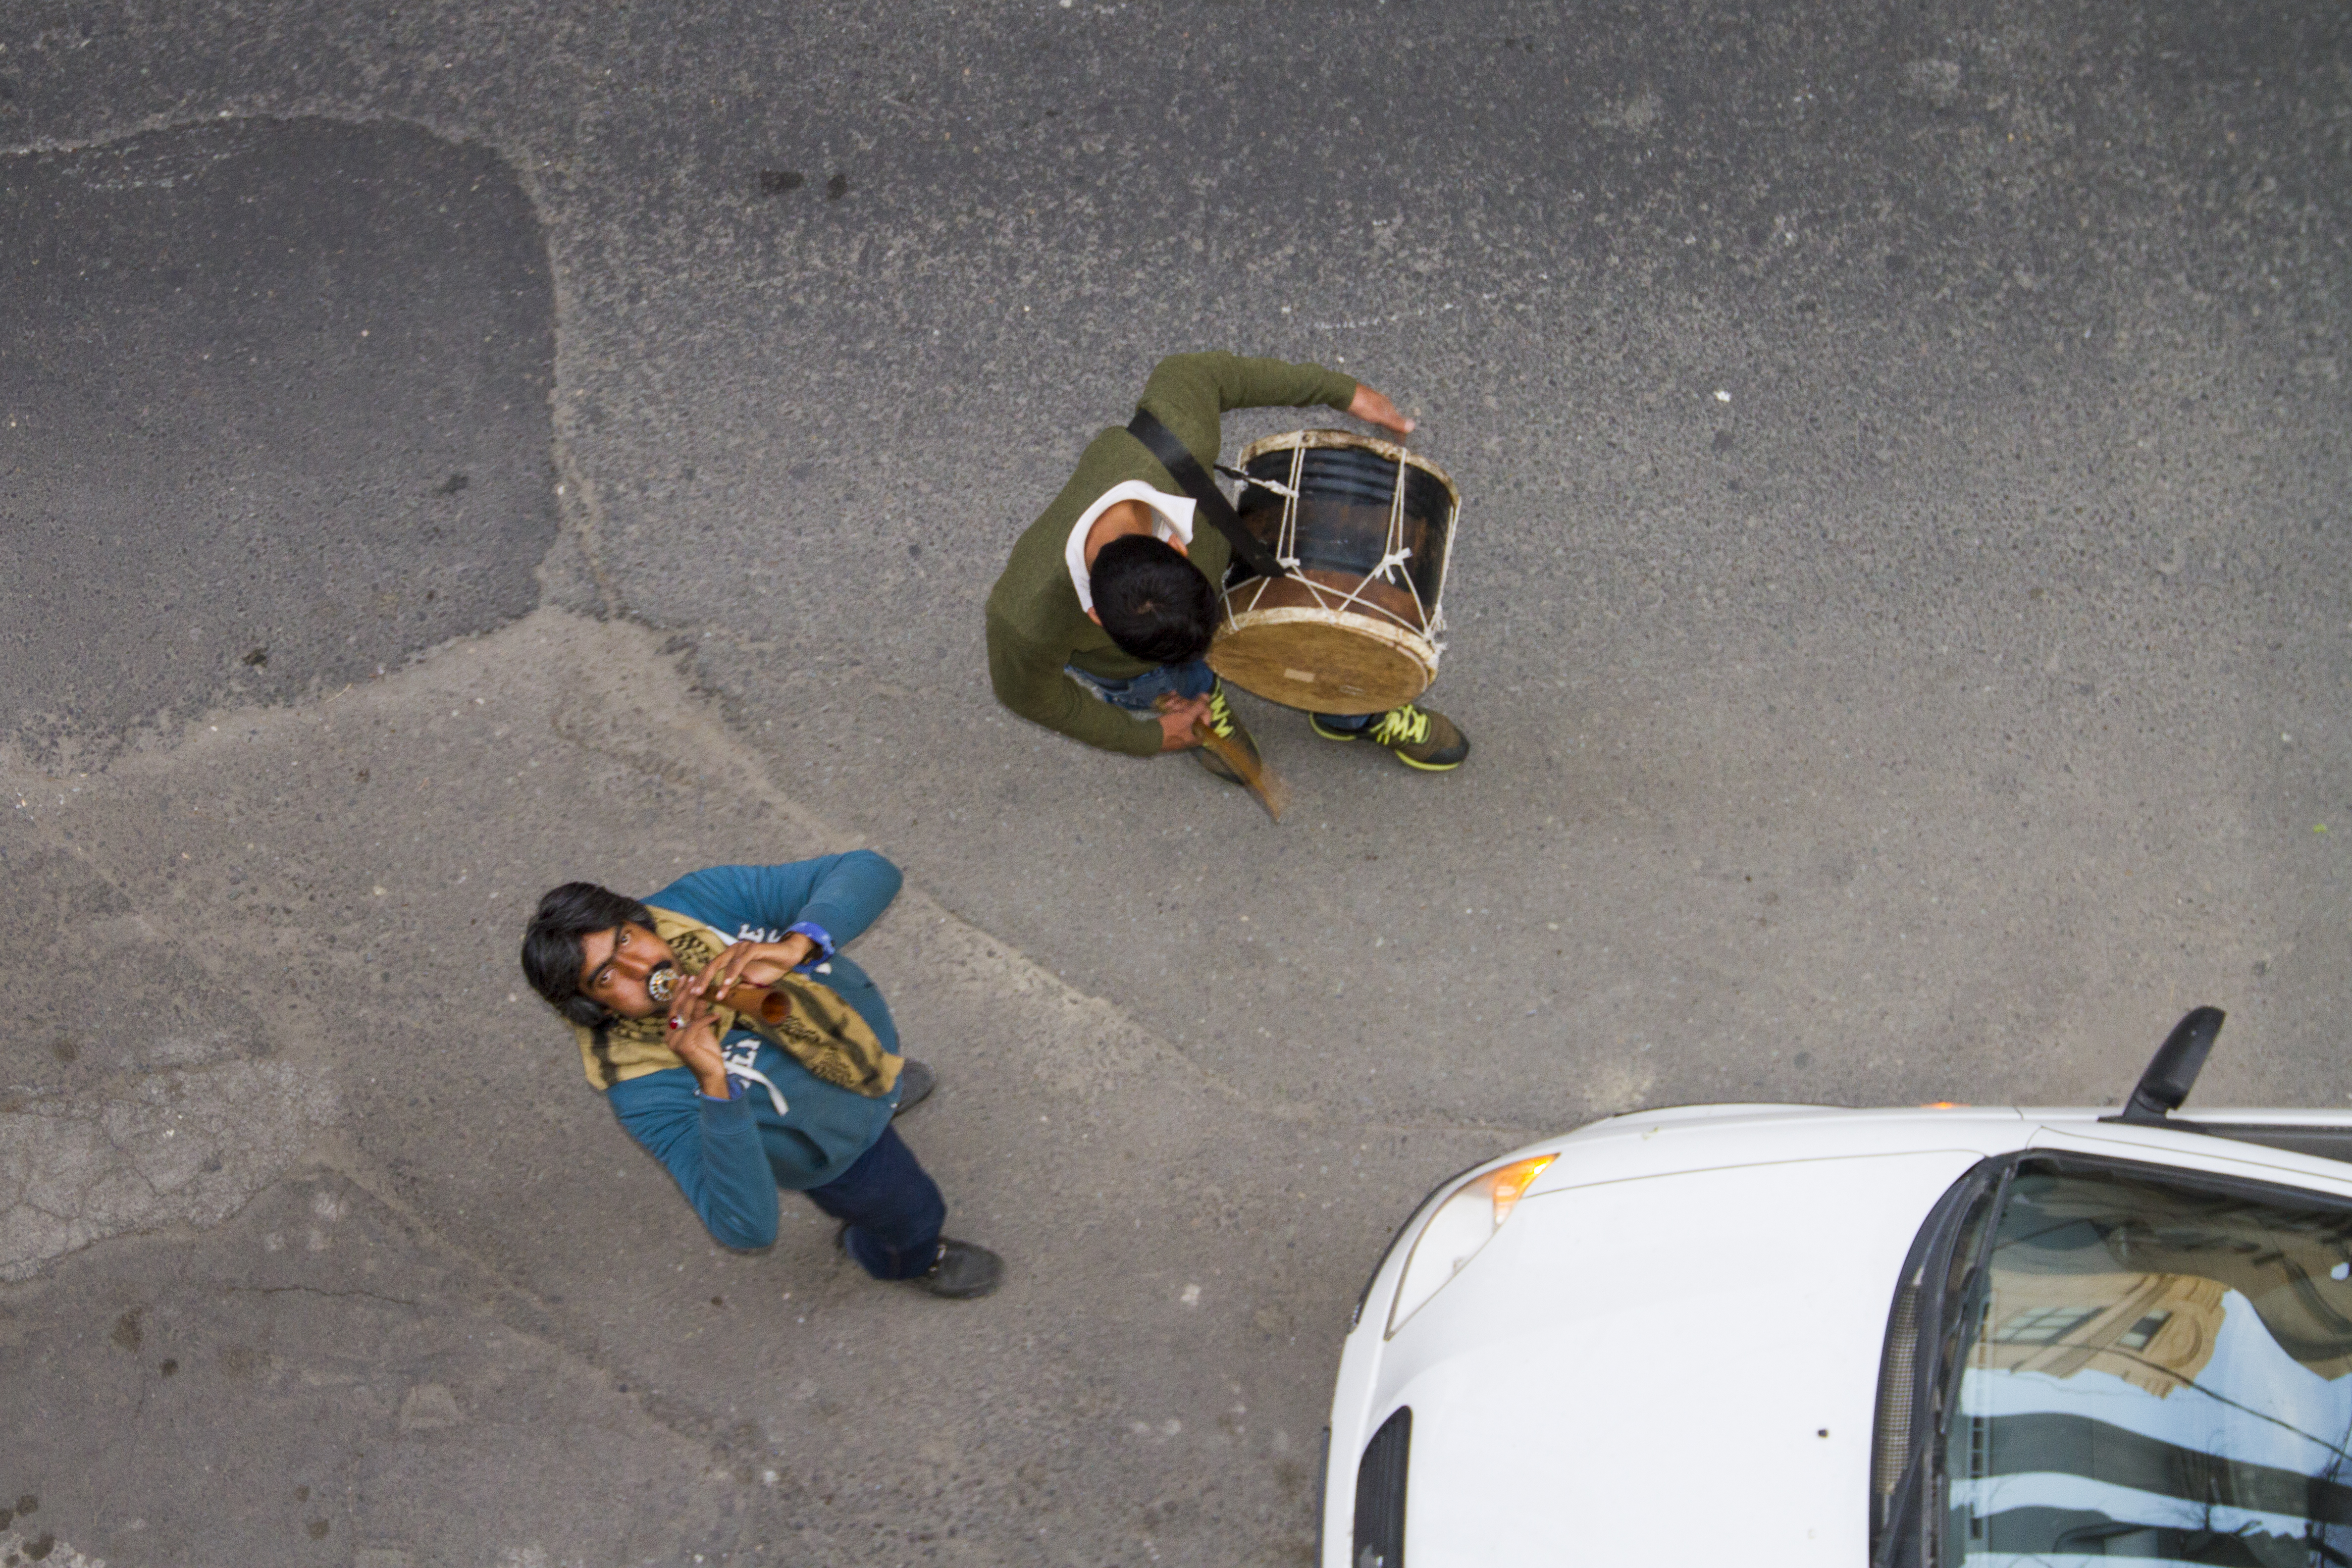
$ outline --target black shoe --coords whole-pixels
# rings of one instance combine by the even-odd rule
[[[936,1087],[936,1077],[924,1062],[910,1058],[903,1058],[898,1079],[899,1099],[893,1111],[893,1120],[907,1113],[929,1097]]]
[[[937,1259],[928,1271],[906,1282],[933,1295],[950,1299],[968,1299],[987,1295],[998,1287],[1003,1274],[1003,1261],[995,1253],[973,1244],[942,1237]]]
[[[999,1256],[979,1246],[942,1237],[932,1267],[924,1273],[900,1281],[945,1299],[973,1299],[992,1292],[1001,1281],[1003,1264]],[[845,1221],[837,1227],[833,1243],[843,1258],[855,1265],[846,1239],[849,1226]]]

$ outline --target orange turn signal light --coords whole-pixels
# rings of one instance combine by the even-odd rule
[[[1557,1155],[1548,1154],[1516,1162],[1498,1170],[1489,1178],[1494,1205],[1494,1223],[1498,1227],[1536,1180],[1556,1159]]]

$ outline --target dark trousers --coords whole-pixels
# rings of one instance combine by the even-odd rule
[[[806,1195],[824,1212],[848,1224],[844,1238],[847,1252],[869,1275],[881,1279],[902,1279],[924,1274],[934,1263],[946,1212],[941,1193],[893,1128],[887,1127],[874,1144],[835,1180],[806,1191]]]

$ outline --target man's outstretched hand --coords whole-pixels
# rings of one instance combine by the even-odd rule
[[[1409,434],[1415,426],[1415,421],[1402,413],[1386,395],[1368,385],[1360,383],[1347,412],[1353,416],[1389,430],[1401,437]]]

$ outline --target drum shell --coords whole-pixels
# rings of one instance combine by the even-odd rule
[[[1244,525],[1271,549],[1279,549],[1286,510],[1295,510],[1296,575],[1271,580],[1252,576],[1238,558],[1224,587],[1225,616],[1208,659],[1233,684],[1277,703],[1332,713],[1379,712],[1417,698],[1434,679],[1441,647],[1441,598],[1459,497],[1450,479],[1433,462],[1390,444],[1339,431],[1305,431],[1262,440],[1244,450],[1240,466],[1253,477],[1276,481],[1299,492],[1294,510],[1283,496],[1257,485],[1244,486],[1237,508]],[[1396,519],[1406,559],[1383,574],[1400,460],[1406,464],[1403,505]]]
[[[1423,459],[1406,457],[1406,494],[1401,518],[1402,545],[1411,552],[1400,570],[1412,586],[1377,580],[1388,542],[1396,478],[1396,448],[1354,444],[1262,449],[1261,442],[1246,450],[1241,467],[1254,478],[1277,481],[1298,490],[1296,541],[1299,572],[1333,584],[1366,584],[1365,595],[1424,633],[1440,598],[1456,501],[1451,482]],[[1272,549],[1277,542],[1286,500],[1278,493],[1253,485],[1244,487],[1236,510],[1245,528]]]

